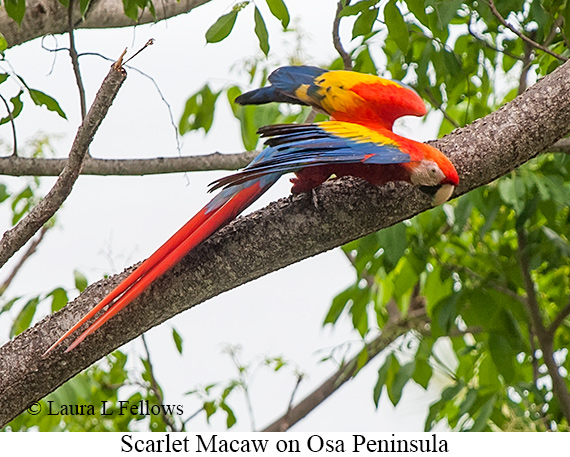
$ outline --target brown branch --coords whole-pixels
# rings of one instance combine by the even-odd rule
[[[554,358],[553,347],[553,340],[552,336],[545,327],[542,318],[533,280],[531,276],[529,254],[529,249],[526,232],[524,228],[517,229],[518,249],[517,251],[519,264],[527,296],[527,305],[530,314],[533,332],[536,336],[538,340],[540,348],[543,354],[543,358],[552,382],[553,391],[558,399],[562,412],[568,421],[570,421],[570,393],[565,380],[561,375],[557,364]]]
[[[247,151],[242,153],[226,154],[216,152],[209,154],[181,157],[162,157],[147,159],[99,159],[91,157],[86,157],[81,170],[81,175],[109,175],[130,176],[216,170],[234,170],[245,167],[260,151]],[[24,157],[0,157],[0,175],[21,176],[58,176],[65,167],[69,159],[22,158]]]
[[[85,118],[87,110],[86,105],[86,98],[85,91],[80,71],[77,51],[75,46],[74,29],[74,21],[73,16],[74,0],[69,0],[68,13],[68,30],[70,45],[69,52],[79,93],[80,100],[81,116],[82,121]]]
[[[154,392],[160,406],[164,404],[164,400],[163,396],[162,391],[156,379],[154,371],[154,367],[151,360],[150,353],[145,336],[144,333],[141,337],[146,354],[146,358],[148,363],[151,387]],[[173,419],[170,415],[166,413],[164,408],[160,408],[161,413],[160,413],[163,420],[170,431],[177,431],[176,425]]]
[[[9,117],[12,129],[13,141],[13,146],[12,157],[17,157],[17,138],[14,118],[9,106],[8,103],[4,97],[0,94],[0,98],[3,102],[6,108],[8,117]]]
[[[408,183],[396,183],[375,187],[356,179],[345,178],[325,183],[315,190],[319,205],[316,209],[310,195],[304,194],[281,200],[247,216],[239,218],[207,239],[155,283],[143,294],[70,353],[55,350],[45,358],[40,357],[53,341],[95,305],[132,270],[105,279],[89,287],[69,305],[30,328],[0,348],[0,427],[73,376],[116,348],[135,338],[150,328],[214,296],[269,273],[406,219],[430,208],[430,199]],[[559,67],[515,99],[489,115],[432,143],[449,156],[458,170],[461,181],[455,195],[461,195],[503,176],[540,153],[568,133],[570,122],[570,62]]]
[[[68,160],[62,172],[53,187],[43,199],[13,228],[5,232],[0,242],[0,267],[6,263],[57,211],[70,193],[75,182],[80,173],[83,161],[89,146],[99,126],[105,117],[123,82],[126,78],[126,73],[118,61],[113,66],[103,82],[85,119],[79,128],[70,151]]]
[[[515,34],[524,41],[535,48],[547,53],[552,56],[560,60],[565,62],[569,60],[568,58],[561,55],[534,41],[519,31],[505,20],[501,15],[494,4],[494,0],[487,0],[492,13],[501,23]]]
[[[442,112],[443,115],[446,120],[452,124],[455,128],[459,128],[461,126],[460,125],[456,120],[451,117],[443,107],[443,105],[438,102],[433,95],[429,89],[424,89],[423,92],[427,97],[432,105]]]
[[[570,301],[559,313],[554,319],[548,327],[547,332],[552,340],[556,331],[563,323],[570,314]]]
[[[339,31],[341,18],[341,13],[343,9],[343,0],[339,0],[335,17],[333,24],[332,36],[333,40],[333,44],[342,59],[345,70],[352,70],[353,68],[351,56],[345,50],[340,39]],[[346,0],[346,5],[350,4],[350,0]]]
[[[472,15],[468,25],[468,33],[472,36],[478,41],[484,44],[488,48],[497,52],[505,55],[516,60],[522,60],[522,57],[513,54],[503,49],[500,49],[490,43],[483,37],[478,35],[472,28],[473,23],[472,22],[473,17]]]
[[[519,76],[519,86],[517,91],[518,95],[522,94],[527,88],[527,80],[530,69],[534,60],[534,54],[533,52],[534,48],[530,44],[525,42],[524,45],[524,54],[522,64],[523,62],[521,73]]]
[[[0,286],[0,296],[3,295],[6,290],[10,285],[27,260],[35,253],[40,243],[43,241],[45,234],[49,229],[49,225],[44,225],[40,231],[38,237],[31,242],[28,248],[22,256],[14,267],[11,272],[8,276]]]
[[[343,365],[331,376],[312,392],[308,395],[295,406],[291,408],[282,416],[262,430],[264,432],[284,432],[300,421],[321,404],[347,382],[351,380],[356,373],[370,362],[393,342],[398,338],[412,330],[416,330],[421,334],[427,333],[428,326],[426,321],[421,319],[417,320],[404,320],[397,322],[389,321],[384,327],[381,334],[364,348],[367,354],[367,358],[363,365],[360,361],[360,353]]]
[[[79,2],[74,2],[73,13],[74,28],[112,28],[132,26],[140,24],[153,23],[188,12],[197,7],[209,2],[211,0],[161,0],[160,5],[157,5],[155,17],[147,8],[135,22],[124,14],[123,0],[99,0],[96,2],[92,1],[85,19],[82,18],[79,9]],[[58,0],[26,0],[26,9],[23,21],[20,26],[6,14],[5,8],[0,8],[0,30],[7,41],[9,47],[17,45],[48,34],[59,34],[68,32],[69,28],[66,7]]]

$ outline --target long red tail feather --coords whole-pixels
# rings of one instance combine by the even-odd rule
[[[256,183],[244,189],[233,196],[219,208],[209,211],[207,206],[199,212],[154,253],[146,260],[98,304],[84,316],[46,351],[44,355],[50,352],[102,309],[111,303],[110,307],[73,342],[65,352],[69,352],[91,334],[135,299],[157,279],[177,263],[191,250],[207,238],[218,229],[226,224],[234,218],[245,208],[260,196],[266,190]]]

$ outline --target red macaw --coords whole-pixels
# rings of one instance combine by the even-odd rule
[[[243,170],[214,182],[211,190],[223,188],[212,200],[162,246],[136,269],[106,297],[51,346],[46,353],[51,351],[107,305],[108,309],[67,348],[67,353],[141,294],[154,281],[182,259],[186,254],[220,228],[227,224],[258,198],[285,173],[294,172],[297,176],[291,179],[294,193],[310,191],[333,175],[360,177],[377,186],[392,181],[407,181],[431,195],[436,206],[450,199],[459,179],[453,164],[438,149],[400,136],[391,131],[394,120],[405,115],[426,115],[425,105],[415,91],[401,83],[366,74],[344,71],[330,71],[310,66],[293,66],[279,68],[269,76],[270,86],[245,93],[235,100],[241,104],[257,104],[275,101],[309,105],[330,115],[334,120],[312,124],[286,124],[265,126],[258,131],[266,140],[267,147]]]

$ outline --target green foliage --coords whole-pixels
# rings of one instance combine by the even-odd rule
[[[232,10],[231,12],[226,14],[222,16],[210,27],[206,33],[206,41],[210,43],[214,43],[219,42],[226,38],[231,32],[235,24],[237,18],[238,10]]]
[[[9,17],[19,24],[21,24],[25,14],[26,5],[25,4],[25,0],[4,0],[4,6]]]
[[[109,431],[122,432],[139,429],[154,431],[167,431],[168,427],[163,414],[148,414],[149,408],[159,403],[148,374],[147,365],[141,375],[130,372],[126,369],[127,355],[119,351],[115,351],[102,362],[92,366],[63,385],[38,403],[33,410],[39,414],[24,413],[10,423],[5,430],[18,431],[36,430],[41,431]],[[70,413],[78,408],[84,408],[77,414],[56,414],[64,408]],[[179,415],[166,415],[177,425],[181,427]],[[133,393],[132,385],[139,386]]]
[[[544,155],[511,175],[462,197],[454,202],[420,215],[399,227],[400,242],[406,242],[404,250],[390,245],[398,226],[368,236],[344,247],[350,254],[356,275],[355,284],[336,297],[324,322],[335,323],[345,308],[354,323],[354,304],[364,300],[368,313],[376,311],[378,327],[384,327],[388,302],[396,303],[400,314],[418,313],[413,301],[425,300],[425,318],[431,322],[431,332],[424,336],[415,336],[418,346],[412,362],[401,364],[395,354],[389,355],[380,370],[373,399],[377,405],[384,385],[392,404],[398,404],[404,385],[412,380],[426,389],[436,367],[447,374],[450,387],[443,390],[441,399],[432,405],[426,424],[426,431],[443,419],[453,429],[477,431],[496,429],[544,429],[545,424],[556,423],[559,428],[567,424],[557,405],[557,398],[552,396],[542,355],[533,355],[532,326],[526,305],[527,294],[521,272],[520,232],[524,232],[529,244],[526,249],[544,323],[547,327],[567,304],[570,293],[570,209],[570,160],[567,155]],[[564,322],[554,334],[554,349],[567,373],[569,366],[565,348],[570,340],[570,327]],[[445,366],[434,346],[440,339],[450,341],[457,364],[455,370]],[[369,323],[368,329],[357,328],[364,336],[376,325]]]
[[[213,122],[216,102],[221,92],[213,92],[207,84],[187,100],[184,111],[179,122],[179,131],[182,135],[194,130],[203,129],[206,134],[209,131]]]
[[[288,27],[290,20],[290,16],[286,5],[283,0],[265,0],[271,12],[275,17],[281,21],[284,31]]]
[[[151,0],[123,0],[123,8],[125,15],[137,23],[141,14],[148,8],[153,17],[156,17],[156,13],[154,5]],[[90,2],[89,0],[80,0],[80,8],[83,16],[86,12]]]
[[[267,57],[269,50],[268,32],[263,18],[257,7],[255,7],[254,11],[255,29],[255,33],[258,38],[260,47],[263,52]]]

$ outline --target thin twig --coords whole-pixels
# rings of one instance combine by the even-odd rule
[[[0,296],[3,295],[25,263],[36,251],[39,244],[43,241],[45,234],[49,229],[49,225],[44,225],[40,231],[38,237],[34,239],[26,251],[22,256],[14,267],[11,272],[8,276],[0,286]]]
[[[333,28],[332,32],[333,42],[335,48],[339,54],[343,62],[344,68],[346,70],[352,70],[353,68],[351,56],[345,50],[340,39],[339,31],[341,18],[341,13],[344,7],[343,0],[339,0],[335,17],[333,24]],[[350,2],[350,0],[346,0],[346,7]]]
[[[472,28],[473,22],[473,15],[468,24],[468,33],[472,36],[478,41],[484,44],[488,48],[505,55],[516,60],[522,60],[522,57],[513,54],[503,49],[502,50],[488,42],[485,38],[477,34]]]
[[[70,43],[69,52],[75,76],[77,86],[79,91],[81,112],[81,120],[85,118],[87,110],[86,105],[86,98],[85,91],[79,67],[78,55],[75,47],[74,30],[73,18],[72,17],[74,0],[69,0],[68,13],[68,31]]]
[[[531,45],[525,42],[524,45],[524,51],[523,64],[519,79],[518,95],[522,94],[527,88],[527,78],[534,59],[533,49],[534,49]]]
[[[0,267],[6,263],[55,213],[61,206],[71,191],[80,173],[83,162],[92,139],[107,113],[122,84],[126,78],[126,73],[118,61],[111,68],[95,98],[92,106],[83,122],[79,128],[73,143],[68,160],[62,172],[53,187],[43,199],[13,228],[5,232],[0,242]]]
[[[13,139],[13,148],[12,157],[17,157],[17,139],[16,132],[15,123],[13,115],[5,98],[0,94],[0,98],[3,102],[7,110],[11,125],[12,129]]]
[[[123,63],[123,65],[127,64],[127,63],[139,54],[146,48],[149,46],[153,45],[155,40],[152,38],[151,38],[145,43],[146,44],[142,47],[134,54],[126,60]]]
[[[144,72],[138,68],[131,65],[127,65],[123,64],[124,68],[135,71],[136,72],[150,80],[154,86],[162,101],[166,106],[170,118],[170,122],[175,134],[176,148],[180,155],[182,147],[180,142],[180,138],[178,132],[178,128],[176,124],[171,106],[167,100],[155,79],[150,75]],[[114,62],[114,59],[108,57],[102,54],[95,52],[84,52],[78,54],[78,57],[91,56],[98,57],[104,60]],[[42,48],[50,52],[69,51],[69,48],[49,48],[44,45],[42,40]],[[150,39],[138,52],[126,61],[129,61],[149,45],[154,43],[154,39]]]
[[[519,31],[505,20],[501,15],[497,9],[495,5],[494,0],[487,0],[492,13],[502,24],[518,36],[524,41],[534,47],[543,51],[556,58],[565,62],[569,60],[568,58],[561,55],[534,41]]]
[[[424,89],[423,91],[424,93],[427,97],[432,105],[442,112],[443,115],[446,120],[452,124],[455,128],[459,128],[461,127],[459,123],[449,115],[445,109],[444,110],[443,105],[438,102],[433,95],[429,89]]]
[[[160,405],[164,405],[164,400],[160,386],[159,386],[155,376],[154,369],[151,359],[149,350],[146,339],[144,333],[141,336],[144,348],[146,353],[146,357],[148,364],[151,386]],[[161,407],[160,409],[163,420],[168,428],[172,431],[178,431],[173,419],[170,415],[166,414],[165,409]]]
[[[198,171],[225,170],[236,170],[246,166],[258,155],[259,151],[247,151],[239,153],[224,154],[219,152],[207,154],[182,157],[161,157],[146,159],[102,159],[90,157],[86,157],[81,171],[81,175],[94,175],[135,176]],[[19,176],[58,176],[66,166],[68,159],[33,158],[11,157],[0,157],[0,175]]]

